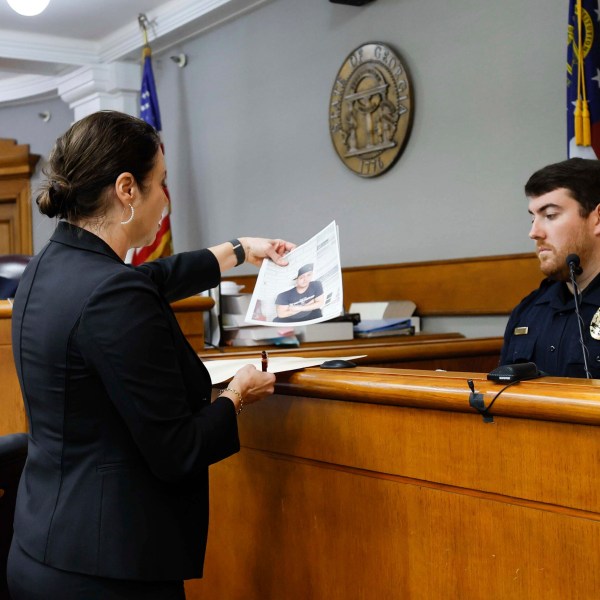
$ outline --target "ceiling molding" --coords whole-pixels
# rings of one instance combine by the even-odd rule
[[[268,3],[274,0],[171,0],[156,10],[145,13],[152,26],[149,32],[149,42],[155,54],[165,51],[175,45]],[[99,62],[137,58],[143,46],[143,36],[136,22],[122,28],[100,41]]]
[[[38,96],[49,97],[54,97],[57,95],[58,77],[35,75],[20,75],[7,79],[3,80],[0,95],[0,104],[12,105],[25,104],[35,100]]]
[[[72,38],[0,30],[0,71],[3,57],[6,64],[22,61],[24,66],[46,63],[52,66],[57,75],[53,77],[48,75],[53,68],[25,69],[29,74],[3,78],[0,87],[0,105],[9,102],[13,104],[20,98],[28,102],[31,96],[56,91],[64,76],[82,67],[127,60],[138,60],[143,46],[143,35],[136,20],[126,25],[95,42]],[[274,0],[170,0],[145,14],[152,26],[148,36],[154,55],[160,53],[188,39],[266,4]]]
[[[53,62],[80,66],[99,62],[99,44],[90,41],[27,33],[19,33],[0,29],[0,57],[5,58],[42,62]]]

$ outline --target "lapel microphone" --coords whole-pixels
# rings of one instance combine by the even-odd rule
[[[571,276],[572,283],[574,283],[574,276],[579,275],[584,271],[580,265],[580,257],[576,254],[569,254],[566,259],[566,263],[569,268]]]
[[[580,312],[580,303],[581,295],[576,282],[576,276],[581,274],[584,271],[580,265],[580,257],[576,254],[569,254],[566,259],[566,263],[569,269],[570,278],[573,288],[574,302],[579,334],[579,340],[582,351],[584,370],[587,378],[590,379],[591,375],[589,371],[587,359],[588,353],[587,347],[585,345],[583,333],[583,324]]]

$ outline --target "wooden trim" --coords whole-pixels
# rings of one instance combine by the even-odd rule
[[[33,254],[33,244],[31,198],[31,189],[30,180],[40,156],[29,153],[29,145],[18,145],[15,140],[0,139],[0,200],[9,211],[10,215],[4,215],[8,228],[11,232],[11,239],[8,245],[8,253]]]
[[[484,405],[488,405],[504,386],[488,381],[485,375],[474,373],[454,373],[419,371],[402,369],[382,369],[371,367],[358,367],[350,372],[341,370],[325,371],[313,368],[282,375],[278,378],[277,393],[317,397],[356,402],[361,402],[475,414],[468,401],[470,391],[467,385],[467,379],[473,379],[477,393],[484,395]],[[491,414],[501,416],[593,425],[600,425],[600,382],[596,380],[550,377],[520,382],[505,390],[494,404]]]
[[[192,312],[199,311],[206,312],[213,308],[214,304],[214,299],[204,296],[193,296],[172,303],[171,305],[175,312]]]
[[[316,357],[320,358],[363,355],[366,356],[354,360],[357,364],[364,365],[434,370],[439,369],[450,371],[470,371],[489,372],[498,365],[503,339],[499,337],[466,339],[457,333],[430,334],[422,333],[413,336],[392,337],[382,341],[375,342],[371,340],[357,339],[351,341],[304,344],[298,348],[281,348],[265,347],[270,356],[301,356],[307,358]],[[204,360],[227,358],[234,359],[257,358],[261,348],[225,348],[217,350],[205,350],[198,355]]]

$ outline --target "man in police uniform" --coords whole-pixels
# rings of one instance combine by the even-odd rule
[[[546,276],[539,288],[528,296],[513,310],[506,329],[500,364],[533,362],[548,375],[574,377],[586,377],[573,293],[566,257],[571,254],[578,254],[583,271],[575,279],[580,292],[580,311],[589,376],[600,379],[600,267],[600,161],[574,158],[542,168],[532,175],[525,187],[533,223],[529,235],[535,242],[542,272]]]

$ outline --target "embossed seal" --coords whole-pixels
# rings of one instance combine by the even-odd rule
[[[399,157],[408,140],[412,118],[412,93],[408,74],[398,55],[386,45],[381,43],[368,43],[357,48],[349,55],[338,72],[332,89],[329,111],[330,134],[337,154],[347,167],[362,177],[375,177],[387,171]]]

